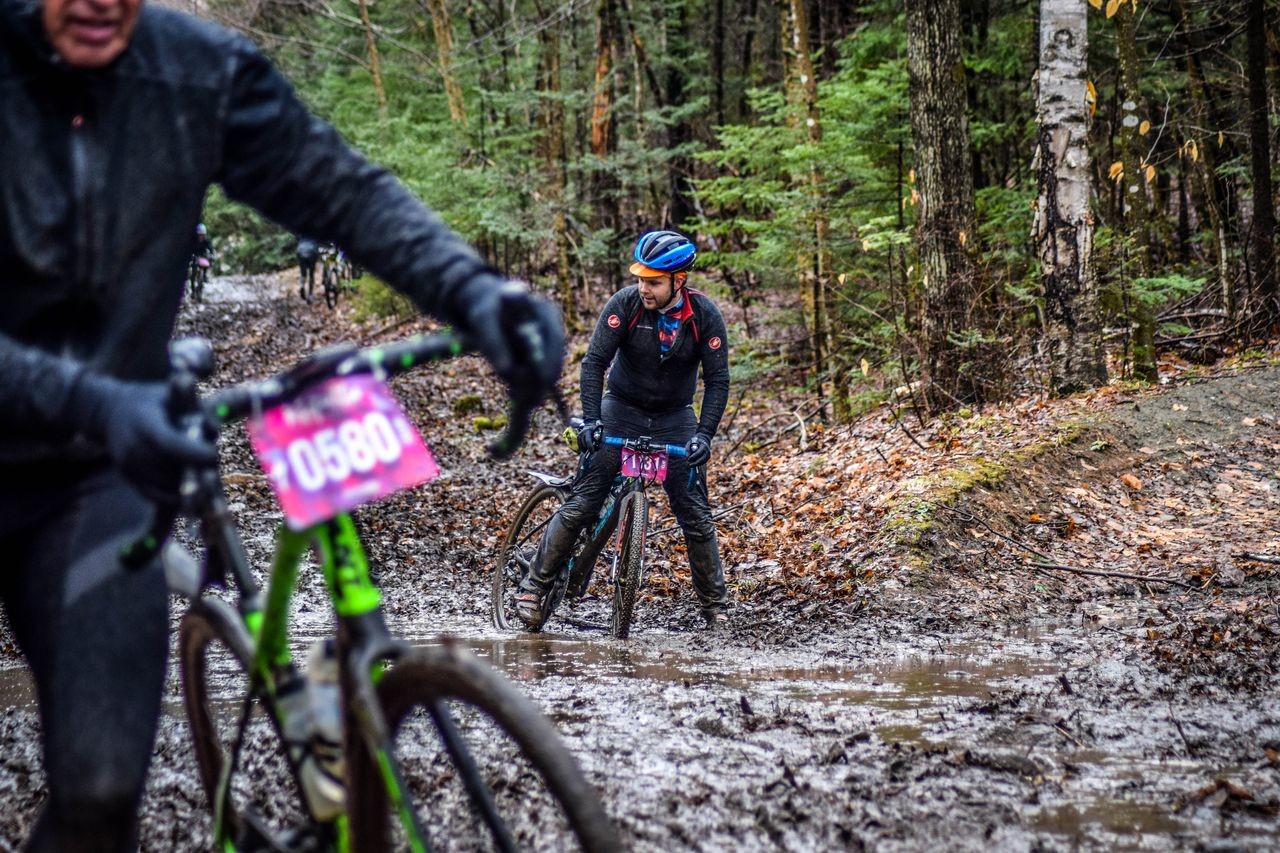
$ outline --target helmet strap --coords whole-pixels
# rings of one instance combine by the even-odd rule
[[[663,305],[658,307],[657,311],[664,312],[678,302],[687,280],[687,274],[683,272],[671,273],[672,291],[671,298]]]

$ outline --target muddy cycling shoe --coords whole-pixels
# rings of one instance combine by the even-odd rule
[[[722,609],[714,609],[703,611],[704,628],[709,631],[719,631],[728,627],[729,623],[729,618],[727,612]]]
[[[528,629],[535,630],[540,627],[543,621],[542,610],[542,598],[538,593],[529,591],[521,591],[515,597],[515,603],[516,615]]]

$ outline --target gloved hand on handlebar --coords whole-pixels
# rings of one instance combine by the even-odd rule
[[[602,442],[604,434],[603,426],[599,421],[589,420],[584,423],[577,433],[577,448],[580,453],[598,450]]]
[[[507,281],[498,286],[486,288],[467,311],[466,332],[506,385],[513,401],[520,405],[535,407],[550,396],[560,376],[564,358],[564,332],[558,311],[548,300],[533,293],[522,283]]]
[[[218,458],[215,444],[207,439],[191,437],[176,424],[170,415],[168,383],[164,382],[129,382],[85,371],[77,380],[68,402],[67,415],[73,428],[102,443],[114,463],[131,482],[154,501],[173,502],[182,472],[185,466],[215,466]]]
[[[689,467],[696,467],[704,464],[709,460],[711,451],[711,437],[698,430],[685,445],[686,455],[686,461]]]

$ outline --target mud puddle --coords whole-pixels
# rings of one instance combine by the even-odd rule
[[[1204,807],[1195,794],[1218,779],[1236,779],[1247,790],[1274,789],[1274,774],[1211,757],[1181,758],[1186,736],[1174,733],[1172,707],[1157,722],[1150,708],[1119,711],[1100,728],[1072,708],[1056,709],[1053,698],[1098,679],[1125,681],[1132,675],[1088,649],[1089,629],[1076,625],[1032,626],[1003,638],[933,639],[934,649],[882,647],[857,662],[823,662],[805,654],[760,656],[747,652],[709,655],[662,647],[661,638],[647,635],[640,643],[558,636],[470,637],[464,642],[535,695],[569,683],[581,703],[586,695],[613,706],[599,710],[643,726],[645,715],[627,711],[644,696],[691,695],[687,709],[668,704],[678,727],[683,714],[692,714],[692,727],[710,738],[754,740],[762,731],[782,758],[783,780],[791,775],[800,791],[817,792],[818,781],[805,782],[790,761],[837,765],[890,755],[892,789],[924,795],[930,775],[954,775],[952,791],[980,800],[1001,787],[1020,789],[1016,819],[1003,830],[1014,847],[1034,839],[1040,844],[1140,850],[1180,848],[1199,840],[1225,836],[1247,849],[1267,849],[1277,838],[1275,816],[1266,809],[1242,810],[1226,820],[1218,808]],[[892,779],[895,763],[914,767],[907,780]],[[671,750],[655,741],[653,749]]]

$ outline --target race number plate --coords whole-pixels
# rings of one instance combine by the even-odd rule
[[[273,408],[247,423],[251,443],[279,500],[289,528],[299,530],[399,490],[435,479],[440,470],[425,442],[408,419],[385,383],[367,374],[330,379],[290,403]]]
[[[668,455],[665,450],[643,453],[624,447],[621,450],[621,469],[624,476],[631,477],[639,477],[647,481],[664,482],[666,477],[668,464]]]

